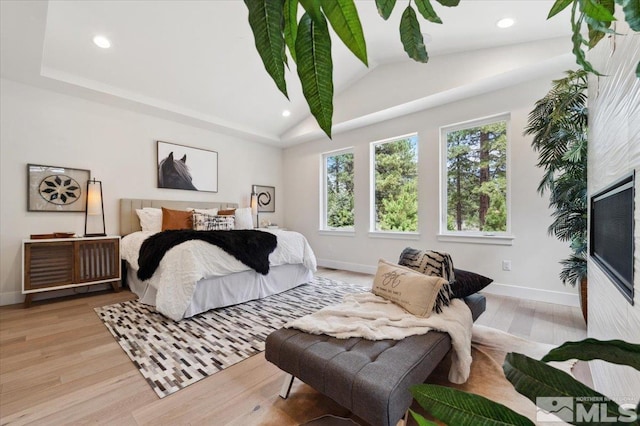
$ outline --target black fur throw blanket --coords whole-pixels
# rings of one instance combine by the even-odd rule
[[[271,233],[253,230],[216,231],[168,230],[153,235],[145,240],[140,249],[138,261],[139,267],[137,275],[140,280],[147,280],[153,275],[163,257],[168,250],[177,245],[190,240],[201,240],[217,246],[257,272],[266,275],[269,271],[269,256],[275,249],[277,245],[277,237]]]

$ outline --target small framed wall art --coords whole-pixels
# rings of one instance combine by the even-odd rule
[[[275,212],[275,187],[272,186],[254,185],[252,187],[252,192],[256,194],[257,200],[257,206],[258,212]]]
[[[157,141],[158,188],[166,188],[212,192],[218,192],[218,152],[185,146],[161,141]]]
[[[86,195],[87,182],[91,176],[90,170],[70,168],[66,167],[31,164],[27,164],[27,210],[33,212],[84,212]]]

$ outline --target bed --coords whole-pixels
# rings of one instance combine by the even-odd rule
[[[237,204],[233,203],[127,199],[120,199],[120,211],[121,257],[126,263],[128,287],[139,297],[140,302],[153,306],[164,315],[175,320],[187,318],[212,309],[236,304],[273,295],[311,281],[316,268],[316,260],[312,250],[304,236],[296,232],[277,229],[261,230],[276,235],[279,244],[269,256],[270,271],[264,276],[243,264],[218,247],[202,241],[188,241],[167,251],[151,279],[143,281],[138,278],[138,253],[143,241],[154,234],[142,231],[136,210],[146,207],[163,207],[176,210],[217,208],[221,209],[236,208]]]

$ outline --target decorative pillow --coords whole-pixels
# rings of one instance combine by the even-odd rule
[[[450,300],[453,296],[450,285],[455,276],[451,257],[448,253],[433,251],[422,251],[408,247],[403,250],[400,256],[399,264],[407,267],[429,276],[438,276],[447,280],[447,284],[443,285],[438,294],[434,308],[435,312],[440,313],[445,306],[449,306]]]
[[[157,208],[144,208],[142,209],[136,209],[136,213],[139,218],[142,231],[156,233],[162,231],[162,210]]]
[[[448,253],[429,250],[418,250],[407,246],[400,255],[399,264],[410,268],[427,275],[436,276],[441,277],[450,282],[455,279],[455,275],[452,258]]]
[[[468,271],[459,269],[455,269],[455,275],[456,279],[451,283],[451,289],[454,298],[463,298],[479,291],[488,286],[493,280],[493,279]]]
[[[235,229],[254,229],[254,223],[252,215],[252,208],[239,208],[235,210]]]
[[[372,291],[373,293],[397,304],[416,316],[429,317],[434,307],[438,293],[443,285],[446,284],[446,280],[439,277],[434,277],[425,275],[408,268],[380,259],[374,281]]]
[[[201,231],[218,230],[233,230],[234,228],[235,219],[234,216],[226,215],[210,215],[201,213],[193,212],[193,229]]]
[[[220,209],[222,210],[218,210],[217,214],[220,215],[234,215],[236,209]]]
[[[181,210],[173,210],[162,207],[162,230],[193,229],[193,224],[192,217],[193,213],[191,211]]]

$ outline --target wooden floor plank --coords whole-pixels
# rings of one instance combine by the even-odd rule
[[[0,424],[36,424],[59,425],[73,423],[84,424],[93,423],[127,425],[166,424],[266,425],[296,425],[327,413],[342,416],[350,416],[346,410],[296,379],[291,397],[285,400],[277,396],[284,373],[265,360],[263,353],[252,357],[163,399],[158,398],[94,312],[93,308],[132,299],[136,296],[126,290],[118,293],[102,292],[46,301],[35,301],[29,310],[17,305],[0,307]],[[563,338],[578,338],[587,334],[578,309],[487,294],[487,311],[479,318],[478,323],[538,340],[542,338],[556,344]],[[318,274],[332,279],[371,286],[373,275],[321,268]]]

